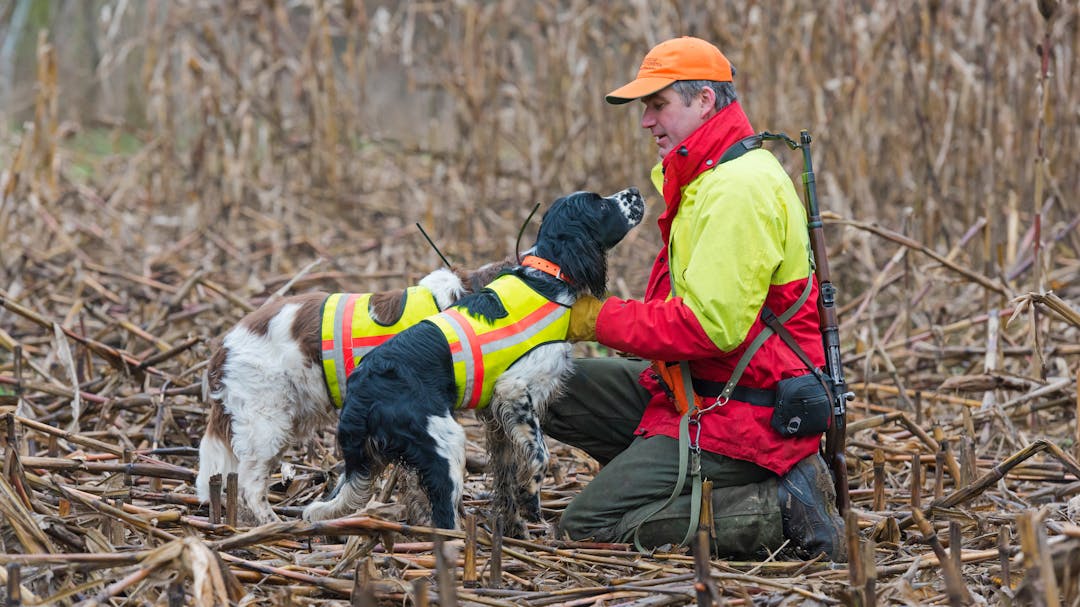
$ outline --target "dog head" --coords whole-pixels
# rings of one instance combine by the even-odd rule
[[[644,201],[637,188],[629,188],[606,197],[590,192],[577,192],[558,199],[544,215],[534,248],[535,254],[559,266],[568,283],[581,292],[590,292],[597,297],[602,297],[606,289],[606,252],[620,242],[629,231],[640,223],[644,215]]]

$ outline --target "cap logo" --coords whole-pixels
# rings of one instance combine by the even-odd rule
[[[663,66],[659,59],[652,57],[646,57],[643,61],[640,69],[644,70],[649,69],[657,69]]]

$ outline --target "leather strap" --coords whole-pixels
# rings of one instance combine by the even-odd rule
[[[806,367],[821,383],[831,402],[834,402],[832,390],[819,369],[813,363],[805,352],[790,333],[783,325],[779,318],[766,306],[762,312],[762,319],[800,359]]]
[[[762,321],[772,329],[799,358],[808,369],[813,370],[815,366],[809,357],[774,313],[765,305],[762,311]]]
[[[759,133],[747,137],[735,143],[724,152],[717,164],[722,164],[734,160],[748,152],[762,147],[762,137]]]

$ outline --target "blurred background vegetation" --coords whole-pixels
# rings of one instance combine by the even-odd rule
[[[1050,550],[1032,534],[1077,518],[1060,503],[1077,492],[1074,476],[1052,461],[1005,474],[1004,457],[1054,444],[1080,457],[1076,380],[1080,371],[1080,65],[1079,0],[485,0],[0,0],[0,411],[94,438],[62,451],[82,459],[83,445],[116,445],[93,459],[152,452],[190,470],[205,423],[204,368],[217,340],[242,316],[281,292],[401,289],[442,263],[413,224],[420,222],[454,263],[468,267],[509,256],[532,207],[579,188],[608,193],[633,185],[647,193],[648,217],[610,256],[614,293],[639,297],[660,241],[654,223],[664,204],[647,180],[656,147],[639,126],[641,106],[607,107],[602,95],[633,77],[646,50],[666,38],[687,34],[714,41],[736,66],[739,96],[757,131],[810,132],[839,311],[847,377],[857,396],[849,412],[848,475],[863,530],[878,542],[876,574],[896,577],[876,587],[894,603],[944,603],[939,564],[915,574],[928,550],[913,535],[903,542],[896,521],[914,501],[964,486],[985,472],[995,486],[979,501],[948,508],[950,546],[998,554],[991,548],[1015,524],[1029,572],[1048,566]],[[55,475],[30,487],[31,495],[0,495],[14,529],[56,529],[56,513],[69,531],[111,541],[56,544],[79,553],[161,544],[111,518],[64,507]],[[336,460],[332,433],[291,453],[279,503],[293,508],[316,494]],[[72,567],[24,572],[32,592],[69,597],[99,583],[120,594],[116,570]],[[559,491],[549,519],[596,469],[583,454],[562,450],[552,473]],[[962,570],[969,587],[1007,603],[1016,580],[989,562]],[[129,474],[70,472],[71,484],[125,500],[135,494]],[[201,512],[188,482],[141,478],[137,482],[191,513]],[[24,427],[23,455],[54,455],[67,445]],[[1,552],[45,552],[29,532],[16,539],[0,525]],[[811,586],[847,603],[862,583],[837,584],[815,576]],[[269,561],[324,576],[323,562],[284,556],[276,545]],[[294,603],[251,571],[251,591],[271,604]],[[527,576],[547,589],[579,581],[546,571]],[[777,145],[775,152],[798,181],[802,157]],[[8,432],[4,480],[20,469]],[[131,582],[163,604],[162,583]],[[610,585],[613,573],[589,561],[588,574]],[[334,553],[332,566],[351,572],[353,562]],[[531,244],[538,218],[523,231],[522,248]],[[1066,572],[1064,604],[1076,597]],[[403,568],[387,558],[384,575]],[[1077,571],[1075,556],[1058,571]]]
[[[202,271],[232,290],[256,298],[321,256],[321,269],[296,286],[363,290],[403,284],[440,263],[412,224],[420,221],[454,262],[473,265],[511,254],[519,227],[534,204],[580,188],[608,192],[631,185],[647,190],[652,220],[663,202],[647,183],[655,148],[638,125],[640,108],[605,106],[602,94],[633,76],[646,49],[666,38],[687,33],[714,41],[736,65],[739,96],[757,130],[812,131],[822,209],[836,215],[827,231],[848,322],[884,329],[899,313],[908,332],[1000,305],[1019,292],[1052,288],[1076,295],[1080,117],[1080,11],[1075,1],[992,1],[781,0],[766,2],[536,0],[359,2],[354,0],[172,0],[11,0],[0,4],[0,158],[2,169],[0,280],[14,293],[33,291],[35,264],[76,265],[67,275],[75,282],[80,267],[94,263],[168,282]],[[613,253],[616,293],[639,296],[659,238],[648,224]],[[899,233],[1002,288],[990,288],[858,223]],[[796,180],[802,158],[776,148]]]

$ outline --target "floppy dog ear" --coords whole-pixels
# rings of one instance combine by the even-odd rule
[[[563,273],[574,286],[582,291],[587,291],[598,298],[604,297],[607,289],[607,268],[605,252],[590,238],[569,239],[565,244],[564,254],[558,263]]]
[[[607,246],[603,241],[607,229],[603,224],[605,216],[602,198],[596,194],[581,192],[558,199],[544,215],[537,238],[535,254],[560,266],[563,274],[571,285],[580,291],[588,291],[598,298],[604,296],[606,289],[606,260],[605,253]]]

